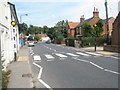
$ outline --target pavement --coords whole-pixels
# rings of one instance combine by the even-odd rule
[[[7,70],[11,70],[12,72],[10,75],[9,83],[8,84],[8,88],[32,88],[33,86],[32,81],[32,77],[31,70],[29,62],[29,50],[27,46],[23,46],[19,51],[18,53],[18,57],[17,61],[11,63],[7,68]]]

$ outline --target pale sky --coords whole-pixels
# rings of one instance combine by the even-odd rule
[[[105,7],[104,2],[105,4],[105,0],[7,0],[10,2],[14,4],[15,4],[17,13],[18,15],[18,19],[20,19],[20,15],[27,14],[29,15],[27,16],[22,16],[22,22],[26,22],[25,23],[39,26],[43,26],[46,25],[50,27],[54,26],[58,21],[62,20],[66,20],[74,22],[79,22],[80,20],[80,16],[84,15],[85,19],[91,18],[93,15],[93,13],[94,7],[98,8],[99,12],[99,16],[101,19],[105,19],[106,18]],[[114,17],[115,19],[118,14],[118,1],[120,0],[108,0],[108,5],[109,17]]]

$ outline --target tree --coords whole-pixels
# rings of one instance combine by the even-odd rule
[[[83,37],[93,37],[93,29],[89,23],[86,22],[82,24],[83,34],[82,32]]]
[[[104,24],[102,19],[101,19],[95,24],[97,25],[95,29],[96,31],[96,36],[99,37],[102,35],[103,30],[103,26]]]
[[[29,36],[28,39],[28,41],[33,41],[34,40],[32,36]]]
[[[18,25],[19,27],[19,33],[21,33],[26,34],[28,30],[28,25],[24,23]]]
[[[40,36],[39,38],[36,34],[34,37],[34,40],[39,41],[40,40]]]

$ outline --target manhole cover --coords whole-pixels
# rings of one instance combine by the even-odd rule
[[[23,74],[22,77],[32,77],[32,74]]]

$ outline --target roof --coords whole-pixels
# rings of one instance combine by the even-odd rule
[[[71,29],[75,28],[79,23],[80,22],[69,22],[68,24],[70,28]]]
[[[107,19],[103,19],[104,23],[105,21],[105,24]],[[110,17],[109,19],[108,17],[108,21],[109,20],[114,17]]]
[[[19,23],[16,11],[15,5],[9,2],[8,3],[10,6],[11,11],[15,18],[17,23]]]
[[[94,17],[90,17],[92,18],[87,19],[83,22],[81,22],[74,28],[76,28],[80,27],[83,23],[91,21]]]

